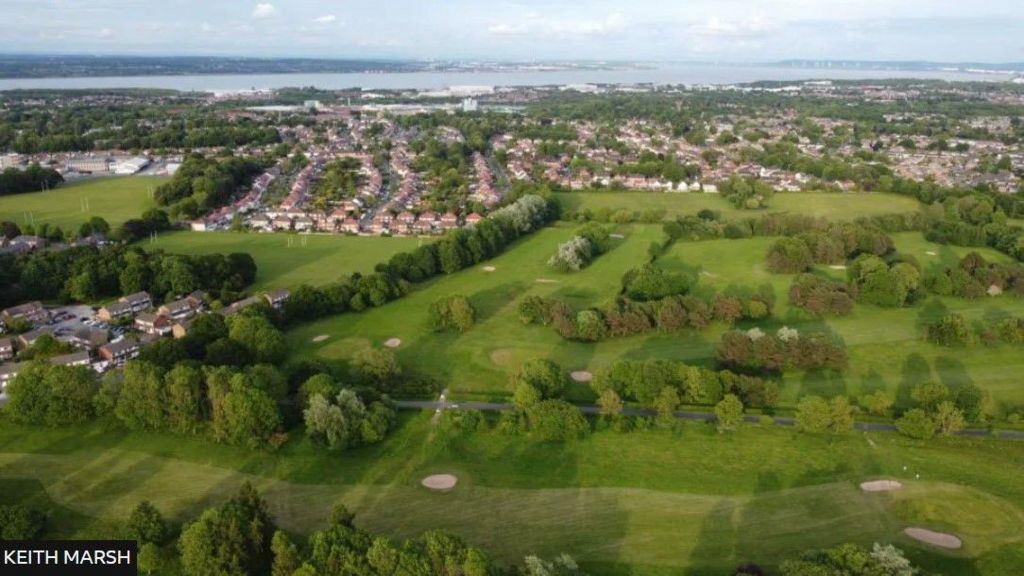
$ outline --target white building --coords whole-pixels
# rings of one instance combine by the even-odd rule
[[[474,112],[478,111],[479,106],[477,100],[471,98],[467,98],[462,101],[461,107],[463,112]]]
[[[150,160],[144,157],[133,157],[131,158],[118,160],[115,164],[114,173],[120,175],[134,175],[150,164]]]

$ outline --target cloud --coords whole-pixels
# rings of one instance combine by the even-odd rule
[[[628,24],[622,13],[614,12],[602,19],[581,20],[571,19],[562,20],[543,17],[539,14],[533,12],[526,15],[526,21],[517,24],[505,23],[496,23],[487,28],[488,33],[501,36],[528,35],[562,39],[606,36],[624,31]]]
[[[97,36],[100,38],[110,38],[114,36],[114,33],[112,29],[108,27],[104,27],[98,31]]]
[[[328,24],[333,23],[337,21],[337,17],[331,13],[330,15],[326,15],[315,18],[314,22],[322,24]]]
[[[273,4],[267,3],[258,3],[252,11],[251,17],[254,19],[266,19],[271,18],[277,15],[277,11]]]
[[[218,29],[208,22],[204,22],[200,25],[200,30],[205,33],[210,33],[214,32]]]

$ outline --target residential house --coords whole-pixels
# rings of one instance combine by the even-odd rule
[[[157,309],[157,313],[168,317],[174,320],[178,320],[194,316],[198,310],[198,306],[196,305],[197,299],[190,296],[181,299],[166,303]],[[201,304],[201,298],[198,302]]]
[[[81,327],[68,337],[67,341],[73,345],[88,350],[93,350],[107,343],[109,339],[107,330],[94,329],[87,327]]]
[[[275,309],[281,309],[284,303],[290,297],[290,291],[287,289],[278,289],[266,293],[264,296],[268,303]]]
[[[18,320],[23,320],[35,324],[43,323],[49,319],[49,314],[39,301],[35,301],[4,309],[0,315],[5,324],[9,324],[13,321]]]
[[[469,215],[465,218],[465,223],[467,226],[471,226],[475,225],[480,222],[483,218],[481,215],[474,212]]]
[[[307,216],[298,216],[294,221],[294,229],[297,231],[307,231],[313,229],[314,223],[312,219]]]
[[[129,360],[137,357],[141,349],[139,341],[132,337],[126,337],[118,341],[106,344],[99,349],[99,356],[112,364],[120,366]]]
[[[119,298],[119,301],[127,304],[131,307],[131,312],[139,312],[152,307],[152,298],[147,292],[142,291]]]
[[[50,359],[50,363],[56,366],[66,366],[70,367],[85,366],[89,366],[90,362],[90,357],[88,352],[84,351],[80,351],[70,354],[57,356]]]
[[[133,313],[131,304],[119,301],[101,307],[97,313],[98,318],[106,322],[116,321],[129,316]]]
[[[229,316],[236,314],[245,308],[260,303],[261,299],[255,296],[251,296],[242,300],[237,301],[226,307],[222,311],[222,315]]]
[[[171,332],[174,338],[179,339],[187,336],[193,321],[192,319],[183,319],[172,323]]]
[[[19,371],[24,368],[27,363],[15,363],[11,362],[0,365],[0,390],[5,390],[8,384],[17,376]]]
[[[20,346],[24,349],[32,346],[42,335],[52,335],[52,329],[48,327],[43,327],[21,334],[17,339]]]
[[[11,360],[14,356],[13,341],[8,337],[0,337],[0,361],[6,361]]]
[[[170,318],[163,314],[155,314],[147,312],[142,312],[135,317],[134,324],[135,329],[146,334],[162,336],[169,334],[172,330]]]

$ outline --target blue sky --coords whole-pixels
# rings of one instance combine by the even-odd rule
[[[265,2],[234,0],[0,0],[0,52],[240,55],[253,56],[468,58],[523,60],[573,59],[766,61],[786,58],[960,61],[1024,61],[1024,13],[1018,0],[770,0],[576,0],[519,1],[457,0],[380,0],[373,2],[346,0],[269,0]]]

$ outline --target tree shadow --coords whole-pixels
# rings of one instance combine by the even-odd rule
[[[973,379],[970,377],[962,363],[954,358],[947,356],[938,356],[935,360],[935,370],[939,377],[940,382],[949,388],[951,396],[954,396],[963,388],[974,384]]]
[[[920,353],[912,353],[905,358],[901,378],[895,398],[894,407],[898,410],[902,411],[913,407],[914,403],[911,396],[913,388],[919,384],[932,380],[932,371],[926,359]]]
[[[810,370],[806,372],[801,380],[799,396],[817,395],[826,398],[830,398],[843,395],[848,395],[848,387],[843,372],[832,370]]]

